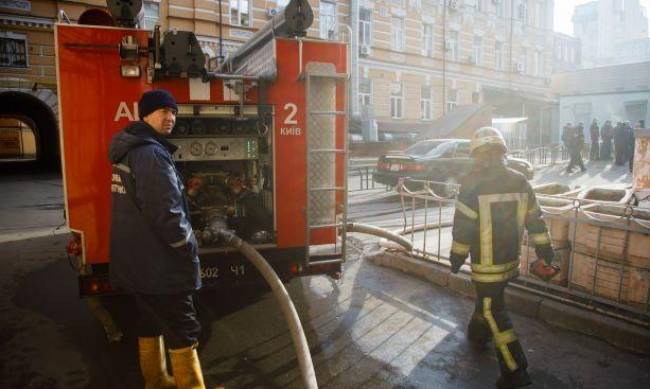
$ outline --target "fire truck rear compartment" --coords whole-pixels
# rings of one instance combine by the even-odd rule
[[[226,243],[220,237],[220,230],[229,230],[253,244],[267,244],[274,243],[272,157],[269,152],[269,130],[262,130],[269,127],[260,120],[250,119],[242,120],[193,117],[179,119],[169,140],[179,148],[173,155],[179,170],[185,181],[185,187],[196,237],[202,249],[223,247]]]

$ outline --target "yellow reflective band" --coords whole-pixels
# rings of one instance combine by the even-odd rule
[[[472,271],[480,273],[502,273],[510,271],[512,269],[519,267],[519,259],[514,261],[499,265],[490,265],[476,264],[472,264]],[[453,244],[452,246],[452,252],[453,250]]]
[[[495,345],[498,347],[504,345],[517,341],[517,337],[512,329],[510,329],[503,332],[501,332],[494,337],[495,341]]]
[[[455,205],[456,210],[457,210],[467,217],[474,220],[478,218],[478,214],[468,206],[458,200],[456,200]]]
[[[479,282],[489,283],[502,282],[510,279],[518,275],[519,269],[517,267],[513,269],[503,273],[488,273],[486,274],[472,271],[472,280]]]
[[[547,233],[545,232],[543,233],[538,233],[530,234],[530,238],[534,243],[536,245],[541,245],[550,244],[550,239]]]
[[[502,355],[506,365],[510,371],[514,371],[518,368],[517,364],[508,348],[507,343],[497,343],[497,340],[501,333],[493,316],[491,310],[491,298],[483,298],[483,315],[487,321],[491,331],[495,339],[495,345]]]
[[[528,212],[528,216],[533,216],[537,214],[540,210],[537,204],[535,204]]]
[[[503,194],[491,194],[478,196],[479,204],[480,226],[480,244],[481,254],[480,263],[484,265],[493,265],[493,236],[491,206],[493,203],[510,202],[517,202],[517,211],[516,220],[517,226],[520,236],[523,231],[525,220],[528,201],[528,193],[505,193]]]
[[[452,241],[451,251],[456,254],[463,256],[465,256],[469,254],[470,249],[470,245],[464,244],[454,241]]]

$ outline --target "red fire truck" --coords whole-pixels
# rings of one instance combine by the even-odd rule
[[[345,242],[347,171],[347,45],[338,42],[309,39],[303,36],[314,18],[306,2],[292,1],[287,7],[215,70],[210,70],[194,33],[181,31],[146,31],[135,28],[131,11],[122,6],[112,13],[118,26],[56,24],[55,30],[60,124],[60,140],[67,224],[73,235],[67,251],[75,256],[80,271],[79,282],[81,296],[115,292],[108,281],[111,192],[111,166],[106,155],[111,137],[131,120],[138,120],[137,102],[142,92],[156,88],[171,90],[179,104],[177,122],[169,140],[180,148],[173,157],[185,180],[195,233],[200,243],[201,275],[205,285],[244,285],[261,281],[259,274],[238,252],[226,246],[215,233],[215,228],[227,228],[255,247],[269,262],[284,282],[298,276],[318,274],[339,275],[346,251]]]

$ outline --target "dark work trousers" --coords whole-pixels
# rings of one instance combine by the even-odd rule
[[[482,283],[474,282],[477,297],[475,307],[475,312],[468,327],[474,327],[474,333],[483,332],[487,334],[491,334],[491,338],[493,339],[500,368],[502,375],[506,375],[520,369],[526,369],[528,366],[527,360],[521,345],[514,331],[505,305],[504,296],[504,291],[508,281],[496,283]],[[481,327],[485,327],[483,331],[478,330]]]
[[[600,158],[603,160],[611,160],[612,158],[612,141],[610,140],[608,141],[603,141],[602,147],[600,149]]]
[[[597,141],[591,143],[590,158],[591,161],[599,160],[599,144]]]
[[[154,337],[163,335],[167,348],[176,349],[184,348],[197,344],[201,324],[198,322],[192,294],[188,292],[179,294],[167,295],[145,295],[139,294],[135,296],[138,313],[138,320],[137,324],[139,337]]]
[[[617,142],[616,141],[614,145],[615,151],[615,164],[620,166],[624,164],[627,158],[627,150],[624,146]]]
[[[585,168],[579,148],[573,148],[571,149],[570,150],[570,162],[568,166],[567,167],[567,171],[570,172],[573,168],[575,166],[579,166],[583,172]]]

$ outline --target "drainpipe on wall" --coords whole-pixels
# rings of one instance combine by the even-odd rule
[[[350,0],[350,5],[351,9],[350,16],[350,24],[352,33],[350,39],[350,52],[351,56],[350,61],[350,68],[349,70],[351,75],[350,84],[350,97],[349,102],[351,115],[360,115],[359,108],[358,94],[359,90],[359,0]]]

